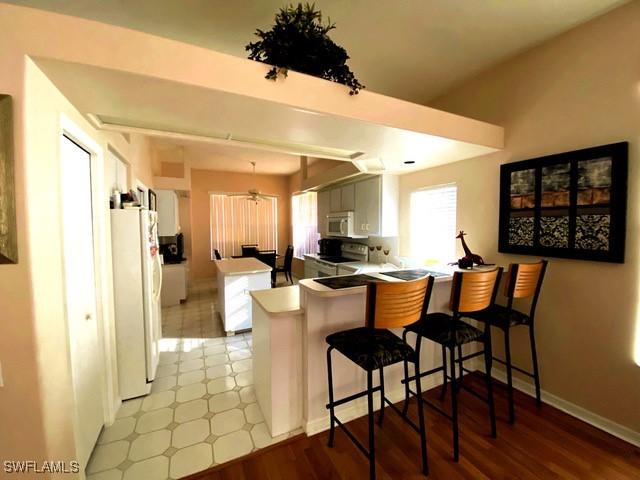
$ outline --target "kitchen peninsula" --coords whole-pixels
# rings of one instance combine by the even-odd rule
[[[217,271],[218,305],[224,328],[227,335],[232,335],[236,332],[252,328],[252,318],[251,303],[249,292],[253,290],[269,289],[271,285],[271,267],[252,257],[215,260]]]
[[[271,373],[268,380],[263,376],[265,383],[273,382],[273,373],[277,372],[278,378],[291,379],[282,387],[276,384],[261,386],[263,392],[277,392],[277,396],[258,395],[258,402],[263,411],[303,412],[297,418],[298,424],[288,421],[289,431],[301,426],[309,436],[329,428],[329,417],[325,406],[328,401],[326,359],[327,345],[324,338],[331,333],[364,325],[366,306],[366,281],[402,281],[413,278],[406,270],[391,272],[302,280],[278,302],[276,297],[285,294],[276,290],[252,292],[254,315],[259,311],[260,333],[254,337],[254,362],[257,373],[258,367],[268,365]],[[354,364],[338,357],[334,360],[334,389],[337,398],[363,390],[366,382],[365,372]],[[429,307],[430,312],[447,311],[451,285],[451,274],[437,274]],[[404,399],[404,388],[400,382],[403,377],[402,365],[398,364],[385,370],[386,396],[393,402]],[[421,355],[422,369],[426,370],[439,366],[441,362],[441,350],[425,341]],[[337,409],[344,422],[366,413],[366,398]],[[425,390],[440,383],[441,379],[431,375],[422,386]],[[275,425],[269,426],[274,437],[283,431]],[[282,355],[283,351],[300,351],[295,355]],[[414,343],[414,338],[410,335],[409,342]],[[334,284],[330,286],[318,282]],[[399,329],[396,334],[403,335]]]

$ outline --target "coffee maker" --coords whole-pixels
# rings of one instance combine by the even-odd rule
[[[332,257],[341,256],[341,252],[342,240],[337,238],[323,238],[318,241],[319,249],[319,254],[321,257],[324,256]]]
[[[183,256],[184,254],[184,237],[181,232],[174,237],[160,237],[160,252],[163,256],[163,260],[165,264],[178,264],[185,260]]]

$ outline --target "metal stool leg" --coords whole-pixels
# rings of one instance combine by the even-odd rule
[[[508,394],[509,412],[509,423],[512,424],[515,422],[514,399],[513,398],[513,385],[512,368],[510,346],[510,328],[507,326],[504,330],[505,352],[506,367],[507,371]]]
[[[385,402],[384,398],[385,394],[384,383],[384,378],[383,367],[379,368],[380,391],[380,401],[381,405],[378,420],[378,426],[382,426],[383,422],[385,406]]]
[[[333,447],[334,443],[335,429],[335,418],[334,403],[333,384],[332,371],[331,352],[334,347],[329,347],[327,350],[327,366],[328,376],[329,398],[330,424],[330,430],[328,444],[329,447]]]
[[[531,350],[533,369],[535,385],[536,395],[536,400],[537,406],[541,406],[541,394],[539,372],[537,354],[535,338],[534,329],[533,325],[529,325],[529,329]]]
[[[488,323],[485,327],[484,351],[485,363],[485,369],[486,373],[485,377],[487,386],[487,390],[489,410],[490,416],[491,434],[493,438],[497,438],[497,433],[495,411],[491,371],[492,367],[492,355],[491,332],[490,326]]]
[[[458,393],[460,391],[462,386],[463,380],[463,366],[462,357],[463,359],[462,350],[462,345],[458,345],[457,349],[458,353],[459,363],[459,371],[460,375],[459,377],[459,381],[457,384]]]
[[[459,431],[458,420],[457,397],[457,384],[455,362],[455,346],[450,346],[450,358],[451,380],[452,415],[453,439],[453,457],[455,462],[458,462],[459,458]]]
[[[447,376],[448,376],[447,367],[447,361],[446,348],[443,344],[442,347],[442,355],[443,377],[443,383],[440,395],[440,400],[442,401],[446,395],[448,381]]]
[[[410,391],[408,378],[409,378],[408,362],[406,358],[403,363],[404,370],[405,388],[405,399],[402,411],[402,416],[406,417],[409,405]],[[403,330],[402,340],[406,343],[407,331],[408,330]],[[416,368],[415,373],[417,376],[419,373]]]
[[[369,464],[370,480],[375,480],[376,475],[375,460],[375,451],[374,428],[374,419],[373,396],[373,392],[372,371],[368,370],[367,373],[367,389],[368,411],[369,442]]]
[[[415,350],[416,354],[415,366],[416,378],[416,387],[417,403],[419,423],[421,447],[422,464],[423,468],[423,473],[425,476],[429,474],[428,459],[427,454],[426,431],[424,417],[422,392],[421,388],[420,367],[420,351],[421,337],[418,337],[418,343]]]

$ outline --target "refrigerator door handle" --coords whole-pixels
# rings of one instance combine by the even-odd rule
[[[157,277],[158,281],[157,287],[154,293],[154,302],[158,302],[160,299],[162,284],[163,279],[162,266],[160,260],[160,254],[155,254],[154,257],[154,277],[158,276]]]

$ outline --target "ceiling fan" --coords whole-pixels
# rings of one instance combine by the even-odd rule
[[[248,200],[252,201],[257,202],[262,199],[270,199],[271,197],[267,195],[261,194],[257,188],[253,188],[244,193],[234,193],[228,194],[228,196],[237,197],[247,197]],[[253,168],[253,173],[254,183],[255,185],[256,167],[256,162],[251,161]]]

